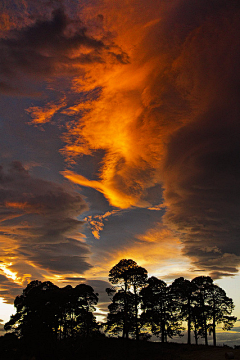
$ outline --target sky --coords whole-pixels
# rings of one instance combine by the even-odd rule
[[[235,314],[240,319],[240,296],[239,285],[240,249],[239,243],[240,223],[240,101],[240,44],[240,4],[238,0],[96,0],[2,0],[0,7],[0,166],[0,299],[0,318],[5,322],[12,312],[14,299],[31,280],[49,280],[60,286],[88,283],[100,294],[99,313],[106,310],[107,297],[103,290],[108,286],[108,272],[121,258],[131,258],[148,270],[150,276],[154,275],[169,283],[181,275],[188,279],[209,274],[233,299],[236,305]]]

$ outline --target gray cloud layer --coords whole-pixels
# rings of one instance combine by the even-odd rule
[[[76,218],[84,211],[87,210],[86,204],[78,193],[65,186],[32,177],[28,171],[26,171],[20,162],[14,161],[7,170],[0,168],[0,216],[1,222],[2,256],[6,262],[12,257],[32,264],[33,267],[46,270],[53,274],[64,273],[68,274],[72,273],[76,273],[80,274],[91,267],[87,259],[90,253],[90,249],[83,241],[77,240],[74,237],[80,238],[79,230],[83,223]],[[11,270],[23,275],[22,263],[18,262],[11,266]]]

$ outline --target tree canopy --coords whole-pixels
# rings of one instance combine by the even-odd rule
[[[37,280],[29,283],[21,295],[16,297],[14,304],[16,312],[5,325],[5,330],[14,332],[21,337],[32,339],[39,338],[52,337],[58,339],[79,336],[89,336],[91,332],[97,329],[96,319],[93,312],[98,301],[98,296],[90,285],[80,284],[73,288],[69,285],[63,288],[60,288],[49,281],[43,282]]]

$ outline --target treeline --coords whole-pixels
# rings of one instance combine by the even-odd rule
[[[161,338],[162,343],[177,335],[182,336],[185,329],[182,324],[187,323],[188,344],[191,344],[191,330],[193,330],[196,344],[198,344],[199,337],[204,338],[206,346],[208,343],[208,334],[212,334],[214,347],[216,344],[216,328],[217,324],[223,324],[223,330],[230,330],[233,326],[237,318],[231,315],[234,308],[233,302],[231,298],[227,297],[225,291],[220,287],[214,284],[212,279],[208,276],[199,276],[190,281],[181,277],[177,279],[169,286],[163,281],[153,276],[148,279],[148,274],[146,269],[140,266],[134,261],[130,259],[123,259],[109,271],[109,280],[113,285],[112,289],[106,289],[112,300],[109,309],[105,328],[108,333],[117,334],[127,338],[131,336],[139,339],[140,336],[147,337],[152,334]]]
[[[97,323],[94,313],[98,300],[98,295],[91,286],[83,284],[78,285],[74,288],[69,285],[61,289],[49,281],[44,282],[38,281],[32,281],[23,291],[22,295],[16,297],[14,304],[16,312],[5,325],[5,330],[13,333],[22,338],[34,341],[38,339],[51,339],[56,341],[101,336],[105,333],[109,336],[120,336],[124,338],[148,338],[154,335],[160,338],[163,343],[177,335],[182,336],[185,329],[183,325],[187,323],[188,343],[191,344],[191,332],[193,331],[196,345],[200,337],[205,338],[205,344],[208,345],[208,334],[213,335],[213,344],[216,345],[216,324],[222,324],[224,330],[231,330],[237,318],[231,315],[234,308],[233,300],[228,297],[223,289],[213,283],[212,279],[207,276],[197,277],[190,281],[181,277],[177,279],[169,286],[163,281],[154,277],[149,277],[146,269],[140,266],[134,261],[130,259],[123,259],[109,271],[109,280],[113,287],[106,290],[111,299],[111,303],[108,307],[109,312],[105,323]]]

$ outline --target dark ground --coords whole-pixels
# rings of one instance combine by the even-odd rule
[[[37,345],[22,343],[17,340],[10,339],[0,340],[0,359],[3,360],[220,360],[225,359],[225,353],[233,353],[235,359],[240,360],[240,349],[234,349],[227,347],[218,347],[199,345],[189,345],[174,343],[167,343],[165,344],[141,341],[137,342],[133,340],[123,341],[122,339],[104,338],[99,339],[71,342],[52,345],[54,344],[45,341]]]

